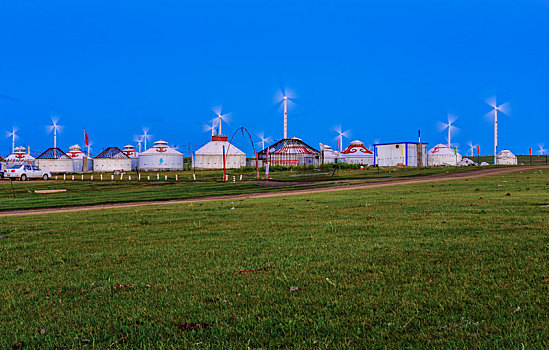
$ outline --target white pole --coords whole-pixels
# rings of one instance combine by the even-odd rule
[[[218,114],[219,120],[219,124],[218,135],[222,135],[222,118],[221,114]]]
[[[147,134],[145,131],[144,136],[144,148],[146,152],[147,149]]]
[[[284,96],[284,116],[284,139],[288,138],[287,137],[287,98],[288,97]]]
[[[14,151],[15,147],[15,139],[16,135],[15,134],[15,130],[12,130],[12,153],[16,152]]]
[[[451,123],[449,123],[448,126],[448,147],[451,148]]]
[[[342,135],[344,134],[340,133],[340,140],[339,144],[340,148],[340,153],[342,150],[342,143],[343,139]]]
[[[497,163],[497,145],[498,139],[497,141],[498,136],[497,131],[498,124],[497,119],[497,112],[498,108],[496,106],[494,110],[495,115],[494,124],[494,165],[498,164]]]
[[[212,137],[215,136],[215,125],[214,123],[215,119],[213,119],[212,122],[212,130],[211,128],[212,132]]]
[[[57,149],[56,144],[57,130],[57,126],[58,125],[54,124],[54,157],[57,157]]]

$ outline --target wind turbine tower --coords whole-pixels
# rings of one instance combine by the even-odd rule
[[[283,99],[284,117],[284,139],[287,139],[287,100],[288,100],[287,96],[284,96]]]

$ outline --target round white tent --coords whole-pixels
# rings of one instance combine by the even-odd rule
[[[320,143],[320,147],[322,158],[323,164],[340,163],[345,162],[345,158],[344,157],[341,153],[336,150],[333,150],[330,146]]]
[[[136,150],[134,146],[132,145],[126,145],[122,151],[123,153],[129,157],[132,161],[132,170],[135,170],[138,166],[138,155]]]
[[[363,142],[354,139],[346,149],[341,152],[345,157],[347,163],[352,164],[374,165],[374,153],[363,145]]]
[[[438,144],[434,147],[428,151],[428,166],[455,166],[462,160],[462,156],[459,153],[455,154],[455,151],[450,148],[446,145],[442,144]]]
[[[195,152],[194,167],[197,169],[223,169],[223,152],[225,152],[225,167],[228,169],[240,168],[246,166],[246,157],[245,153],[227,141],[227,136],[221,135],[213,135],[211,141]]]
[[[66,154],[61,150],[57,148],[49,148],[41,154],[36,158],[36,164],[41,170],[48,171],[52,173],[73,173],[74,171],[73,160]]]
[[[73,167],[75,172],[84,172],[90,170],[92,167],[92,159],[89,157],[82,151],[80,146],[77,144],[69,147],[70,151],[66,154],[73,160]],[[86,164],[83,163],[86,158]]]
[[[183,170],[184,157],[182,153],[169,146],[167,142],[163,141],[156,141],[153,147],[139,154],[139,159],[138,166],[140,170],[147,171],[154,171],[169,170],[167,171]]]
[[[8,165],[17,164],[33,164],[35,160],[35,158],[30,155],[31,154],[26,153],[25,148],[24,146],[18,146],[20,147],[15,147],[14,152],[8,156],[5,160]]]
[[[517,157],[509,150],[502,150],[497,154],[496,159],[497,165],[517,165]]]
[[[110,172],[121,171],[123,172],[132,170],[132,166],[131,159],[126,155],[117,147],[109,147],[102,152],[94,158],[93,164],[93,168],[94,172]]]

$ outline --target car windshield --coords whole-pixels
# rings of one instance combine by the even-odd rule
[[[14,165],[10,167],[8,168],[10,169],[19,169],[23,166],[21,165]]]

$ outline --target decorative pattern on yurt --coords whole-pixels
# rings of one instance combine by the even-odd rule
[[[346,149],[341,152],[345,157],[346,162],[350,164],[354,164],[373,165],[374,163],[374,152],[364,146],[362,142],[358,140],[353,140],[350,144]]]

